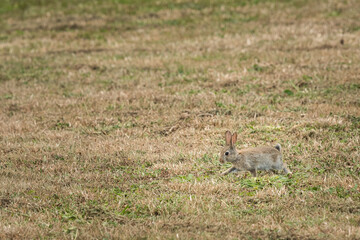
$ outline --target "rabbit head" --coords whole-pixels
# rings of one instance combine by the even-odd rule
[[[235,144],[237,140],[237,133],[231,134],[231,132],[230,131],[226,131],[225,135],[226,145],[222,150],[220,153],[220,161],[221,163],[230,162],[235,162],[239,154],[238,153],[235,147]]]

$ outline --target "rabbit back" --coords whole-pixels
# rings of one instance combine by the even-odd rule
[[[255,148],[251,148],[240,150],[239,153],[242,157],[242,162],[241,160],[243,167],[247,170],[255,170],[253,169],[262,170],[282,170],[283,168],[282,155],[280,151],[273,147],[257,147]]]

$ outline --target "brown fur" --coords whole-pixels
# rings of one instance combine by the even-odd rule
[[[258,170],[264,170],[268,171],[281,170],[285,173],[290,173],[286,166],[282,160],[281,148],[279,144],[273,147],[268,146],[264,146],[252,148],[243,149],[239,151],[236,151],[235,144],[237,139],[237,135],[238,134],[234,133],[231,138],[231,134],[228,130],[225,135],[227,146],[222,149],[220,153],[220,163],[229,162],[233,163],[233,167],[224,172],[223,175],[230,173],[237,170],[247,171],[251,172],[253,176],[256,176]]]
[[[244,154],[259,153],[263,153],[279,155],[279,151],[272,147],[266,146],[261,146],[259,147],[250,148],[239,150],[239,154]]]

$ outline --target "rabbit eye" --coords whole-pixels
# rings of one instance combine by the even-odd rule
[[[228,150],[226,153],[225,151],[225,155],[229,155],[229,154]]]

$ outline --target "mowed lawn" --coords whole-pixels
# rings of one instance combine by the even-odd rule
[[[260,0],[214,1],[116,0],[66,0],[62,1],[28,0],[0,0],[0,239],[270,239],[360,239],[360,1]],[[225,144],[225,130],[237,131],[238,137],[237,148],[281,144],[284,160],[293,174],[288,176],[262,172],[254,179],[250,173],[219,174],[232,165],[219,163],[219,152]]]

